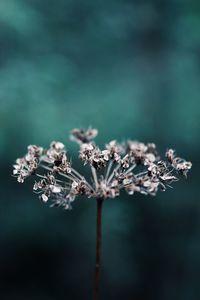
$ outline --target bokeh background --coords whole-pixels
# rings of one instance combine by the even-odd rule
[[[175,189],[160,193],[155,197],[136,196],[128,198],[124,193],[117,200],[110,200],[105,203],[103,218],[103,262],[101,288],[101,299],[195,300],[200,299],[200,203],[199,199],[200,99],[200,2],[196,0],[153,0],[149,1],[125,0],[56,0],[0,0],[0,194],[0,300],[61,300],[92,299],[95,252],[95,200],[78,199],[70,212],[59,209],[52,209],[40,202],[31,191],[32,187],[30,179],[22,186],[11,176],[13,160],[25,154],[27,144],[38,144],[47,147],[52,140],[59,140],[66,143],[76,168],[82,170],[76,154],[77,146],[69,141],[68,134],[72,128],[93,126],[99,129],[98,143],[102,146],[111,139],[123,140],[129,138],[155,142],[163,153],[168,146],[175,148],[180,155],[193,162],[193,168],[187,180],[182,180],[174,185]]]

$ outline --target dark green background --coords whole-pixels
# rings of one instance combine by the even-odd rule
[[[198,0],[164,0],[160,1],[92,0],[0,0],[0,180],[1,184],[0,231],[0,300],[62,300],[91,299],[93,286],[95,235],[95,200],[80,199],[75,202],[71,212],[51,208],[39,201],[31,191],[31,180],[22,186],[11,177],[13,161],[24,154],[28,144],[48,145],[54,139],[64,141],[73,157],[74,164],[80,171],[82,166],[77,157],[77,147],[68,140],[68,133],[72,128],[93,126],[99,129],[97,141],[101,146],[112,138],[122,140],[129,138],[155,142],[162,154],[168,146],[175,148],[179,154],[193,162],[193,168],[187,179],[174,184],[174,189],[153,197],[140,196],[128,197],[124,194],[115,200],[106,201],[103,214],[103,259],[101,299],[170,300],[200,300],[200,240],[199,161],[200,99],[200,5]]]

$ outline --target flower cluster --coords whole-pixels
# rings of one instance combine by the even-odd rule
[[[17,177],[18,182],[23,183],[25,179],[31,175],[38,177],[40,181],[35,181],[33,188],[34,192],[39,194],[40,199],[45,202],[52,198],[52,206],[61,206],[67,209],[71,208],[71,203],[79,196],[84,195],[88,197],[107,199],[118,197],[123,188],[130,196],[136,192],[148,195],[156,195],[159,189],[164,191],[173,182],[178,180],[178,174],[186,176],[193,164],[181,158],[176,156],[175,151],[171,149],[167,150],[166,155],[166,161],[160,159],[155,144],[151,143],[146,144],[136,141],[129,140],[125,143],[119,143],[113,140],[105,145],[105,149],[101,150],[95,143],[93,139],[95,138],[98,132],[96,129],[89,128],[88,130],[78,129],[74,129],[71,133],[72,139],[78,143],[80,147],[79,156],[84,165],[89,165],[93,179],[90,181],[72,167],[63,143],[54,141],[50,145],[49,149],[46,150],[41,147],[33,145],[28,146],[28,153],[22,158],[17,159],[14,166],[13,175]]]
[[[57,184],[55,176],[51,173],[49,173],[39,181],[38,182],[36,181],[33,187],[34,192],[35,191],[39,191],[39,193],[43,193],[41,195],[41,199],[45,202],[49,201],[48,200],[48,199],[52,193],[54,194],[61,193],[63,190],[62,186],[58,184]]]
[[[100,169],[106,167],[106,165],[109,160],[109,152],[108,150],[104,150],[102,151],[92,143],[87,143],[89,144],[83,143],[85,144],[81,144],[81,148],[79,157],[84,163],[85,164],[89,163],[90,165],[95,167],[96,169]]]
[[[42,147],[38,147],[35,145],[29,145],[27,149],[28,151],[26,155],[22,158],[18,158],[16,161],[16,163],[14,166],[13,175],[17,176],[17,178],[18,182],[23,183],[25,179],[29,176],[34,173],[34,172],[37,168],[39,163],[39,159],[40,157],[43,153],[43,149]]]
[[[88,130],[80,129],[76,128],[72,130],[71,135],[71,139],[79,143],[88,143],[96,137],[98,133],[98,130],[96,129],[89,128]]]
[[[173,149],[169,149],[166,153],[166,156],[169,162],[174,169],[175,169],[181,174],[185,176],[187,176],[188,171],[191,169],[192,165],[192,163],[184,160],[185,159],[179,158],[181,157],[176,157],[175,152]]]
[[[43,158],[46,162],[53,165],[53,170],[57,172],[71,173],[71,165],[67,158],[66,153],[65,147],[63,143],[54,141],[50,144],[50,148],[51,149],[47,150],[46,154]]]

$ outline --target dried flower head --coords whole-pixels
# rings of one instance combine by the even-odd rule
[[[96,129],[89,128],[88,130],[80,129],[76,128],[71,131],[71,139],[79,143],[88,143],[96,137],[98,133],[98,130]]]
[[[76,170],[72,167],[63,143],[54,140],[50,145],[49,149],[44,149],[35,145],[28,146],[27,154],[22,158],[17,159],[14,166],[13,175],[17,177],[18,182],[23,183],[26,178],[32,175],[40,180],[35,182],[33,188],[34,192],[39,194],[40,199],[45,202],[52,198],[52,206],[61,206],[67,209],[71,209],[71,203],[79,196],[84,195],[88,197],[107,199],[118,197],[123,188],[130,196],[136,192],[148,195],[156,195],[159,189],[164,190],[173,182],[178,180],[178,175],[182,175],[186,176],[193,164],[181,158],[176,156],[175,151],[171,149],[167,150],[166,155],[167,161],[161,160],[157,152],[155,144],[151,143],[146,144],[136,141],[129,140],[125,143],[118,143],[115,139],[105,145],[105,149],[100,149],[93,140],[99,132],[95,129],[89,128],[88,130],[80,129],[74,129],[71,133],[72,138],[80,145],[79,156],[84,165],[90,166],[92,177],[92,181],[88,180]]]

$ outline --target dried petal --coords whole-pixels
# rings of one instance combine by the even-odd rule
[[[43,194],[42,193],[41,198],[43,202],[47,202],[48,200],[48,199],[47,195]]]

